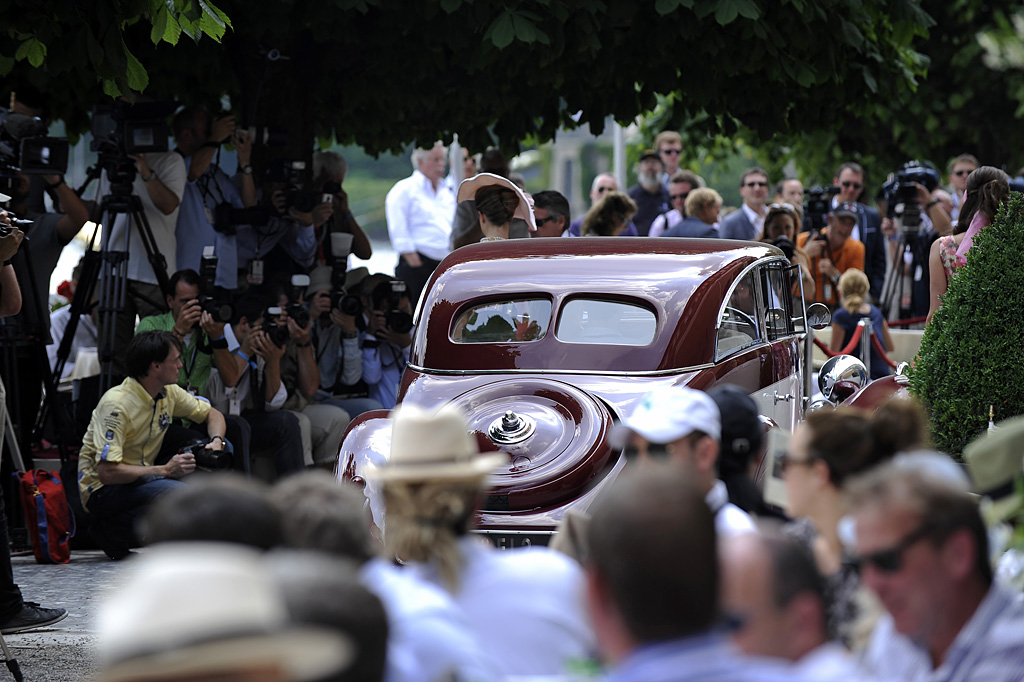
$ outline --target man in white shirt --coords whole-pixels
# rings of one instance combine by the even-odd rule
[[[767,172],[763,168],[755,167],[746,170],[741,177],[739,189],[743,202],[739,210],[733,212],[722,221],[720,232],[722,237],[730,239],[753,240],[759,239],[763,231],[764,220],[767,213],[766,202],[768,196],[769,180]]]
[[[847,682],[866,679],[854,658],[841,644],[831,641],[828,633],[826,583],[815,564],[809,548],[795,539],[770,530],[764,533],[750,533],[725,539],[719,549],[720,565],[723,572],[722,607],[737,623],[732,633],[733,642],[747,655],[782,658],[795,664],[801,680]]]
[[[454,193],[443,183],[447,150],[439,141],[432,149],[417,148],[412,155],[413,175],[395,184],[386,197],[385,207],[390,241],[399,258],[395,271],[396,277],[406,282],[414,306],[433,271],[449,251],[449,239],[456,206]]]
[[[751,517],[729,501],[725,483],[716,477],[721,429],[721,417],[716,403],[704,392],[684,387],[673,386],[654,390],[645,395],[633,412],[621,421],[632,433],[631,444],[637,449],[641,458],[653,456],[656,450],[664,452],[670,461],[681,466],[694,481],[714,514],[716,529],[719,535],[732,535],[755,530]]]

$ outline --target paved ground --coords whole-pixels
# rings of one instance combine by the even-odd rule
[[[111,562],[99,551],[74,551],[70,563],[62,565],[38,565],[31,554],[12,557],[14,576],[26,600],[37,602],[46,607],[63,607],[70,613],[63,621],[47,629],[3,636],[13,657],[17,659],[27,682],[88,680],[97,670],[94,648],[96,629],[96,615],[104,594],[117,583],[124,572],[130,570],[131,559],[121,562]],[[5,668],[0,667],[0,682],[13,679]]]

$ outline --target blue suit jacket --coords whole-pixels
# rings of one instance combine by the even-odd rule
[[[858,203],[858,222],[861,240],[865,247],[865,273],[869,279],[870,293],[876,301],[880,299],[884,283],[886,271],[886,246],[887,239],[881,228],[881,218],[877,210],[863,204]]]
[[[728,215],[722,222],[720,228],[720,235],[722,238],[742,240],[754,240],[757,236],[757,230],[747,217],[745,211],[741,208]]]

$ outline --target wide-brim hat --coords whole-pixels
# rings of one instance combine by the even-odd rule
[[[402,404],[391,412],[392,426],[391,451],[389,460],[385,465],[367,467],[365,476],[382,481],[466,481],[484,477],[500,466],[508,463],[508,454],[499,451],[481,452],[462,411],[454,405],[444,405],[435,412],[418,406]]]
[[[498,185],[512,189],[519,196],[519,203],[513,215],[525,221],[530,231],[536,231],[536,224],[534,219],[532,202],[519,187],[506,178],[492,173],[481,173],[471,178],[463,180],[459,187],[457,198],[458,203],[469,200],[475,200],[476,192],[483,187]]]
[[[151,678],[192,677],[254,666],[274,666],[280,668],[289,680],[308,681],[322,679],[343,671],[354,658],[355,649],[350,639],[338,630],[312,625],[291,624],[283,596],[265,567],[260,552],[238,544],[207,543],[169,543],[150,548],[134,563],[132,576],[113,594],[99,615],[99,647],[104,669],[99,679],[105,682],[125,682]]]
[[[317,293],[321,291],[330,291],[332,288],[332,267],[324,265],[315,268],[309,273],[310,283],[306,288],[305,297],[307,300],[313,297]]]
[[[964,450],[964,458],[977,493],[992,499],[987,513],[993,520],[1006,520],[1024,511],[1024,499],[1017,490],[1016,484],[1024,475],[1024,415],[1003,421],[971,442]]]

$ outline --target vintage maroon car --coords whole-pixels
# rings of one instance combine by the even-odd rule
[[[482,449],[506,451],[509,461],[495,471],[480,516],[480,529],[502,546],[543,542],[570,508],[585,509],[625,465],[625,456],[608,441],[612,425],[648,391],[664,385],[686,385],[703,390],[723,381],[741,386],[755,398],[766,420],[790,431],[802,414],[807,390],[804,383],[806,316],[799,294],[799,276],[777,248],[759,243],[708,239],[584,238],[576,239],[525,239],[467,246],[450,254],[437,269],[419,305],[409,364],[401,384],[400,400],[429,407],[452,401],[464,409]],[[351,424],[339,452],[338,476],[364,485],[378,525],[383,515],[379,495],[362,476],[365,465],[388,460],[391,424],[385,411],[364,414]]]

